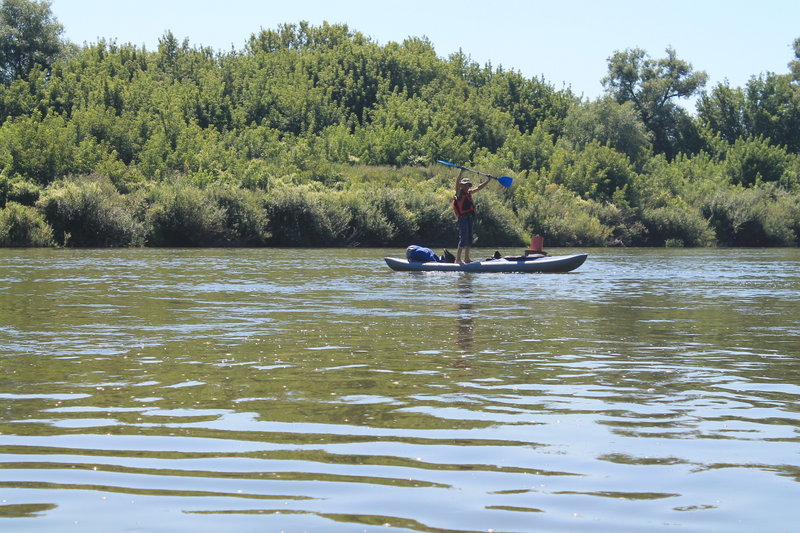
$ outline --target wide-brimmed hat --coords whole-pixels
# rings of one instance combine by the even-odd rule
[[[470,179],[468,178],[463,178],[460,182],[460,184],[472,185],[472,183]]]

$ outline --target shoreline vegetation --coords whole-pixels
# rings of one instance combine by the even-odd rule
[[[178,40],[168,31],[155,50],[105,40],[80,46],[60,40],[61,28],[44,1],[3,0],[0,24],[7,28],[36,27],[39,35],[0,39],[0,247],[261,246],[346,247],[453,246],[457,234],[451,206],[453,171],[434,162],[439,158],[515,179],[511,189],[490,186],[481,194],[476,231],[479,246],[525,246],[531,234],[542,234],[549,246],[797,246],[800,242],[800,39],[796,40],[786,73],[754,75],[744,88],[721,84],[705,90],[706,77],[667,48],[664,58],[652,58],[641,49],[610,52],[604,96],[591,102],[510,69],[477,64],[463,51],[442,59],[424,37],[381,45],[344,25],[287,24],[252,35],[242,49],[223,53]],[[679,99],[698,96],[693,115],[679,106]],[[23,24],[25,15],[40,24]]]

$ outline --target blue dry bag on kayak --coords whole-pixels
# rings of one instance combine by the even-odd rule
[[[410,245],[406,251],[406,257],[409,261],[420,262],[440,262],[440,258],[431,249],[415,245]]]

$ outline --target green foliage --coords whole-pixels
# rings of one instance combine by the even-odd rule
[[[224,214],[225,239],[223,244],[238,246],[257,246],[266,244],[270,236],[268,230],[268,221],[264,207],[263,195],[254,191],[224,184],[215,184],[208,189],[209,200],[221,209]]]
[[[52,15],[49,2],[25,0],[3,0],[0,4],[0,82],[8,83],[19,77],[25,78],[37,65],[48,69],[63,47],[59,38],[63,30],[62,26],[56,22]]]
[[[697,92],[706,78],[668,49],[666,58],[655,60],[637,48],[610,57],[606,97],[591,102],[512,70],[477,64],[462,50],[443,60],[425,37],[382,45],[342,24],[300,22],[253,34],[243,50],[218,53],[165,32],[155,51],[107,40],[72,48],[68,54],[45,53],[44,45],[0,84],[0,206],[12,205],[17,218],[40,212],[58,244],[73,246],[405,246],[411,243],[452,246],[457,233],[450,205],[454,170],[433,164],[439,158],[515,179],[510,190],[492,186],[478,197],[477,233],[481,247],[527,243],[528,233],[544,233],[550,245],[688,245],[796,242],[800,170],[800,97],[795,74],[765,74],[739,89],[720,85],[700,98],[695,118],[674,103]],[[1,12],[15,7],[32,12],[57,36],[60,31],[45,2],[5,1]],[[38,208],[21,214],[19,205]]]
[[[521,171],[528,171],[548,166],[554,150],[554,136],[547,131],[545,125],[539,125],[530,133],[523,133],[513,132],[507,137],[503,146],[497,153],[506,167],[517,169]]]
[[[502,110],[512,118],[517,129],[522,133],[531,133],[538,127],[546,124],[554,130],[560,130],[559,125],[567,116],[570,110],[577,102],[576,98],[568,91],[559,92],[542,80],[524,78],[521,74],[511,71],[505,71],[501,69],[491,77],[484,91],[491,97],[492,105]]]
[[[48,247],[54,245],[53,231],[39,211],[32,207],[9,201],[0,212],[0,247]]]
[[[479,199],[475,197],[480,209],[475,228],[476,246],[519,246],[525,244],[528,237],[524,231],[522,224],[511,208],[503,203],[496,195],[489,193],[482,193]]]
[[[584,198],[605,201],[610,200],[616,191],[623,189],[634,179],[635,174],[627,157],[607,146],[602,145],[597,141],[592,141],[581,151],[570,150],[562,148],[556,150],[552,158],[549,177],[552,182],[563,185]]]
[[[53,228],[56,241],[65,245],[83,247],[133,246],[143,244],[144,227],[134,216],[134,211],[127,198],[120,195],[110,182],[101,178],[76,181],[66,180],[55,183],[47,189],[37,203],[37,207],[44,213],[46,219]]]
[[[744,88],[731,88],[727,83],[717,85],[709,95],[702,95],[698,103],[698,116],[700,124],[730,143],[747,138],[766,138],[774,145],[785,146],[788,151],[795,153],[800,152],[800,90],[792,75],[784,75],[769,73],[756,77],[752,77]]]
[[[648,131],[631,101],[627,101],[621,104],[610,98],[603,98],[585,105],[573,106],[565,122],[563,139],[582,151],[590,142],[597,142],[628,156],[631,161],[640,164],[644,163],[652,149],[652,133]]]
[[[529,190],[523,205],[518,208],[523,225],[529,234],[538,234],[543,236],[548,244],[556,246],[603,246],[608,244],[612,235],[612,228],[604,225],[599,218],[591,213],[589,207],[593,202],[582,199],[561,186],[550,184],[543,187],[536,186]]]
[[[659,246],[674,246],[679,243],[683,246],[708,246],[714,244],[714,234],[710,227],[708,222],[699,211],[688,206],[682,205],[646,208],[642,211],[641,219],[648,235],[648,244]]]
[[[336,212],[336,205],[326,196],[307,187],[281,187],[273,190],[266,200],[266,210],[270,222],[271,244],[277,246],[337,246],[344,228],[340,224],[343,217],[348,222],[350,218]]]
[[[796,153],[800,150],[800,87],[792,80],[790,75],[782,75],[769,74],[751,78],[746,87],[745,115],[750,135],[754,137],[762,136],[770,139],[773,144],[786,147]]]
[[[0,176],[0,206],[4,206],[8,202],[14,202],[28,206],[34,206],[41,193],[41,187],[18,177],[10,179]]]
[[[719,191],[707,199],[703,206],[704,213],[716,231],[720,244],[731,246],[797,246],[800,227],[800,202],[796,195],[792,195],[771,183],[754,188],[738,187]]]
[[[725,159],[726,170],[731,182],[736,185],[750,186],[764,182],[780,182],[790,165],[791,159],[785,149],[771,144],[761,136],[757,138],[737,139],[727,151]]]
[[[78,142],[76,127],[60,116],[50,114],[44,117],[35,115],[7,121],[0,127],[0,172],[9,176],[18,176],[39,185],[45,185],[72,174],[89,173],[101,158],[101,154],[94,141]]]
[[[792,74],[792,79],[795,81],[800,81],[800,37],[799,37],[793,41],[794,61],[793,59],[789,64]]]
[[[270,244],[278,246],[402,246],[415,242],[437,245],[446,244],[454,239],[455,227],[452,211],[447,203],[446,193],[432,197],[428,192],[411,188],[359,188],[341,191],[315,190],[307,186],[286,186],[274,190],[267,199],[266,208],[271,222],[270,227],[271,235]],[[494,224],[487,222],[487,228],[495,228]]]
[[[177,181],[158,185],[152,188],[147,195],[146,219],[149,230],[147,241],[149,245],[175,247],[220,246],[249,246],[265,244],[269,238],[268,223],[262,197],[258,194],[235,186],[215,185],[204,189],[186,182]]]
[[[667,57],[657,60],[650,58],[643,49],[635,48],[615,53],[608,61],[608,74],[602,81],[609,94],[620,103],[632,102],[645,126],[652,132],[654,147],[657,152],[666,154],[671,157],[677,154],[682,148],[677,142],[680,135],[680,112],[673,100],[677,98],[688,98],[705,85],[707,77],[706,72],[694,72],[692,65],[678,58],[675,51],[669,46],[666,50]]]
[[[700,97],[697,105],[698,117],[701,124],[717,134],[727,142],[732,143],[738,139],[750,133],[745,115],[745,94],[743,89],[730,87],[727,82],[717,85],[709,94],[703,93]]]

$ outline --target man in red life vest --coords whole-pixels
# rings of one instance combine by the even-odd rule
[[[462,168],[456,178],[455,185],[455,194],[452,203],[458,221],[459,239],[456,260],[458,264],[468,263],[472,261],[470,255],[471,245],[473,237],[473,228],[476,209],[472,199],[472,195],[487,185],[489,181],[489,177],[474,188],[469,178],[461,178],[465,170]],[[464,262],[460,259],[464,253]]]

